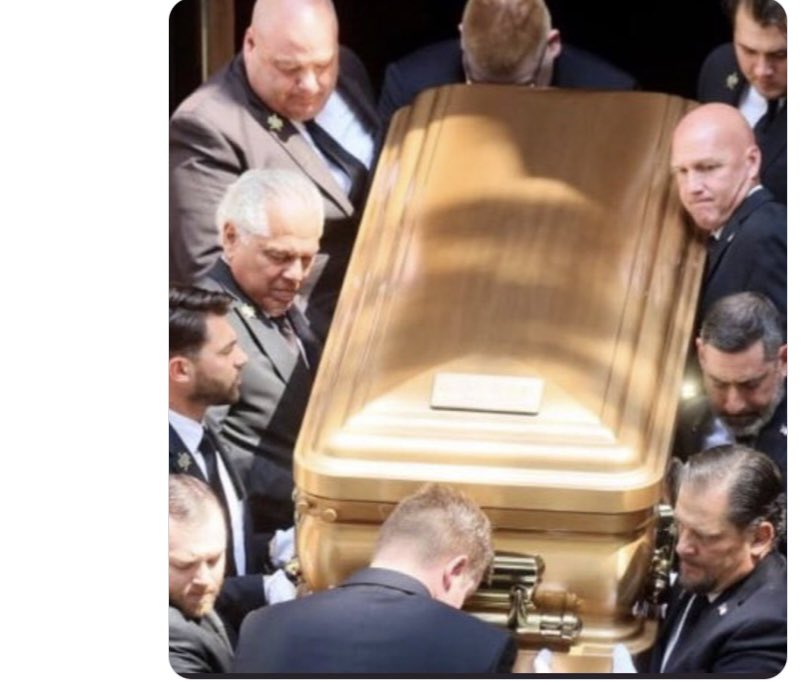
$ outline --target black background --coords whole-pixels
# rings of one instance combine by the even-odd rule
[[[602,2],[591,0],[548,0],[554,26],[559,29],[564,42],[593,52],[634,75],[643,89],[694,97],[696,78],[703,59],[712,48],[730,39],[730,26],[718,0],[626,0]],[[423,45],[457,35],[457,27],[465,0],[334,0],[340,21],[340,41],[357,52],[368,68],[378,94],[386,64]],[[198,28],[198,0],[181,0],[170,14],[170,111],[200,83],[200,71]],[[239,46],[250,17],[253,0],[235,0],[236,26],[235,44]]]

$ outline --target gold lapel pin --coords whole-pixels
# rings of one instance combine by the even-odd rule
[[[725,82],[728,89],[733,90],[737,85],[739,81],[738,73],[733,72],[728,75]]]
[[[192,460],[190,456],[187,452],[183,452],[178,458],[178,466],[185,472],[190,468]]]
[[[272,113],[267,119],[267,123],[270,130],[277,133],[282,131],[284,124],[283,119],[275,113]]]

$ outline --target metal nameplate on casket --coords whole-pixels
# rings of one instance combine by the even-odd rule
[[[521,574],[537,586],[527,614],[514,621],[486,590],[466,606],[479,616],[515,627],[523,645],[555,641],[576,653],[609,652],[612,643],[626,642],[634,652],[649,645],[655,629],[633,612],[651,572],[656,516],[705,253],[686,224],[670,180],[669,151],[672,129],[692,103],[673,96],[635,92],[595,92],[472,85],[443,87],[426,92],[394,118],[379,163],[342,293],[295,451],[298,520],[297,541],[303,575],[313,589],[325,589],[368,561],[377,529],[396,501],[429,481],[450,483],[471,495],[491,517],[503,582]],[[530,387],[504,399],[504,382]]]

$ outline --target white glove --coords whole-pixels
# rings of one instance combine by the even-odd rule
[[[295,555],[295,530],[293,526],[288,529],[276,531],[269,544],[269,553],[272,564],[278,568],[282,568]]]
[[[621,644],[616,644],[613,650],[613,664],[612,673],[637,673],[631,656],[627,648]]]
[[[279,570],[270,575],[263,576],[265,596],[268,604],[274,604],[294,599],[296,596],[296,586],[288,579],[283,570]]]
[[[553,653],[547,648],[542,648],[533,660],[533,671],[538,674],[548,674],[552,673],[552,663]]]

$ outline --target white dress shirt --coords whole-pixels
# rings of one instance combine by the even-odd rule
[[[219,453],[216,453],[217,466],[226,499],[226,503],[231,523],[231,533],[236,575],[244,575],[246,571],[242,502],[238,499],[236,491],[228,471],[221,458]],[[189,450],[195,462],[203,473],[208,483],[208,474],[204,460],[199,448],[203,435],[203,424],[169,409],[169,422]]]

